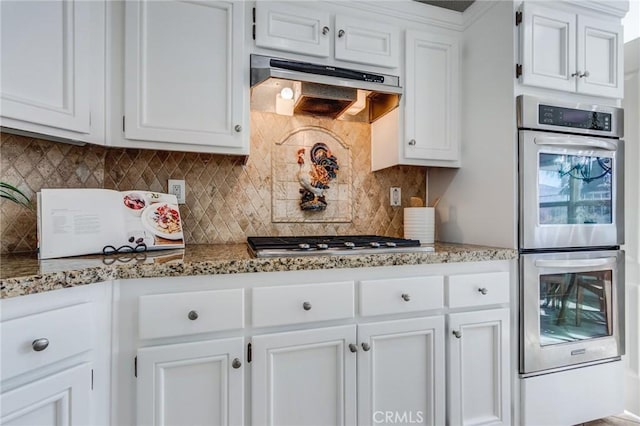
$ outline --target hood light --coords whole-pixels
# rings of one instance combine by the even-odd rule
[[[293,116],[295,103],[294,99],[294,91],[288,87],[284,87],[276,96],[276,102],[275,107],[276,113],[280,115]]]

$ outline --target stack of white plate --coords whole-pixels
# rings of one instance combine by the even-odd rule
[[[423,244],[433,244],[435,235],[435,209],[432,207],[410,207],[408,208],[404,208],[404,238],[419,240]]]

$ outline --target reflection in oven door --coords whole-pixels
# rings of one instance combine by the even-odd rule
[[[539,249],[616,246],[624,243],[624,208],[623,204],[624,158],[624,142],[620,140],[522,130],[519,134],[520,218],[520,248],[525,249]]]
[[[527,374],[585,363],[606,360],[620,356],[624,353],[623,306],[624,255],[622,251],[609,250],[565,253],[522,254],[521,287],[521,324],[522,328],[520,373]]]

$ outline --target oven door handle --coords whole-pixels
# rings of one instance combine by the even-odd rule
[[[539,259],[535,261],[535,266],[541,268],[562,268],[587,267],[599,267],[609,265],[615,265],[617,260],[615,257],[609,257],[605,258],[585,259],[550,260]]]
[[[583,137],[549,136],[536,136],[533,142],[537,145],[546,145],[574,147],[581,147],[595,149],[600,149],[610,151],[616,151],[617,147],[615,143],[604,140]]]

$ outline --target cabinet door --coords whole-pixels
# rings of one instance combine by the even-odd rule
[[[412,159],[439,160],[460,160],[459,136],[459,40],[453,37],[410,31],[406,32],[406,58],[405,119],[405,157]]]
[[[330,53],[330,42],[332,38],[329,12],[294,5],[289,2],[257,2],[256,7],[255,40],[256,46],[318,57],[328,57]]]
[[[243,376],[244,348],[242,337],[229,339],[216,340],[143,348],[138,351],[137,366],[138,371],[137,384],[137,425],[176,425],[180,424],[221,425],[243,425],[244,380]]]
[[[358,326],[358,341],[359,345],[358,366],[358,423],[363,426],[381,423],[396,423],[438,426],[445,424],[445,370],[444,317],[435,317],[382,322]]]
[[[190,2],[141,0],[126,2],[125,69],[125,137],[129,139],[214,146],[225,148],[247,149],[243,138],[245,115],[243,81],[245,77],[243,39],[243,2]]]
[[[398,68],[400,59],[400,33],[399,29],[391,25],[337,15],[335,21],[335,59],[390,68]]]
[[[577,49],[577,69],[582,71],[584,76],[577,79],[577,91],[581,93],[618,98],[622,98],[624,94],[623,87],[624,80],[622,59],[623,55],[623,26],[616,24],[603,22],[589,17],[578,16]]]
[[[51,0],[47,1],[4,1],[0,2],[1,30],[1,109],[3,117],[81,133],[90,133],[90,103],[91,21],[91,2],[67,0]]]
[[[356,351],[356,325],[345,326],[265,335],[252,338],[252,425],[292,425],[301,426],[326,425],[354,425],[356,420],[355,404],[356,400],[356,353],[351,351],[349,344]]]
[[[523,4],[523,18],[520,28],[521,55],[522,73],[520,80],[522,84],[566,91],[575,91],[576,77],[576,43],[575,39],[576,29],[576,15],[548,8]]]
[[[505,309],[491,310],[453,314],[449,315],[449,336],[448,392],[449,422],[453,425],[478,425],[482,424],[503,425],[510,425],[510,363],[509,310]]]
[[[86,425],[90,424],[91,382],[91,371],[90,364],[86,363],[81,365],[44,378],[7,392],[0,395],[0,405],[1,409],[0,424],[8,426],[15,426],[46,425],[57,426]]]

